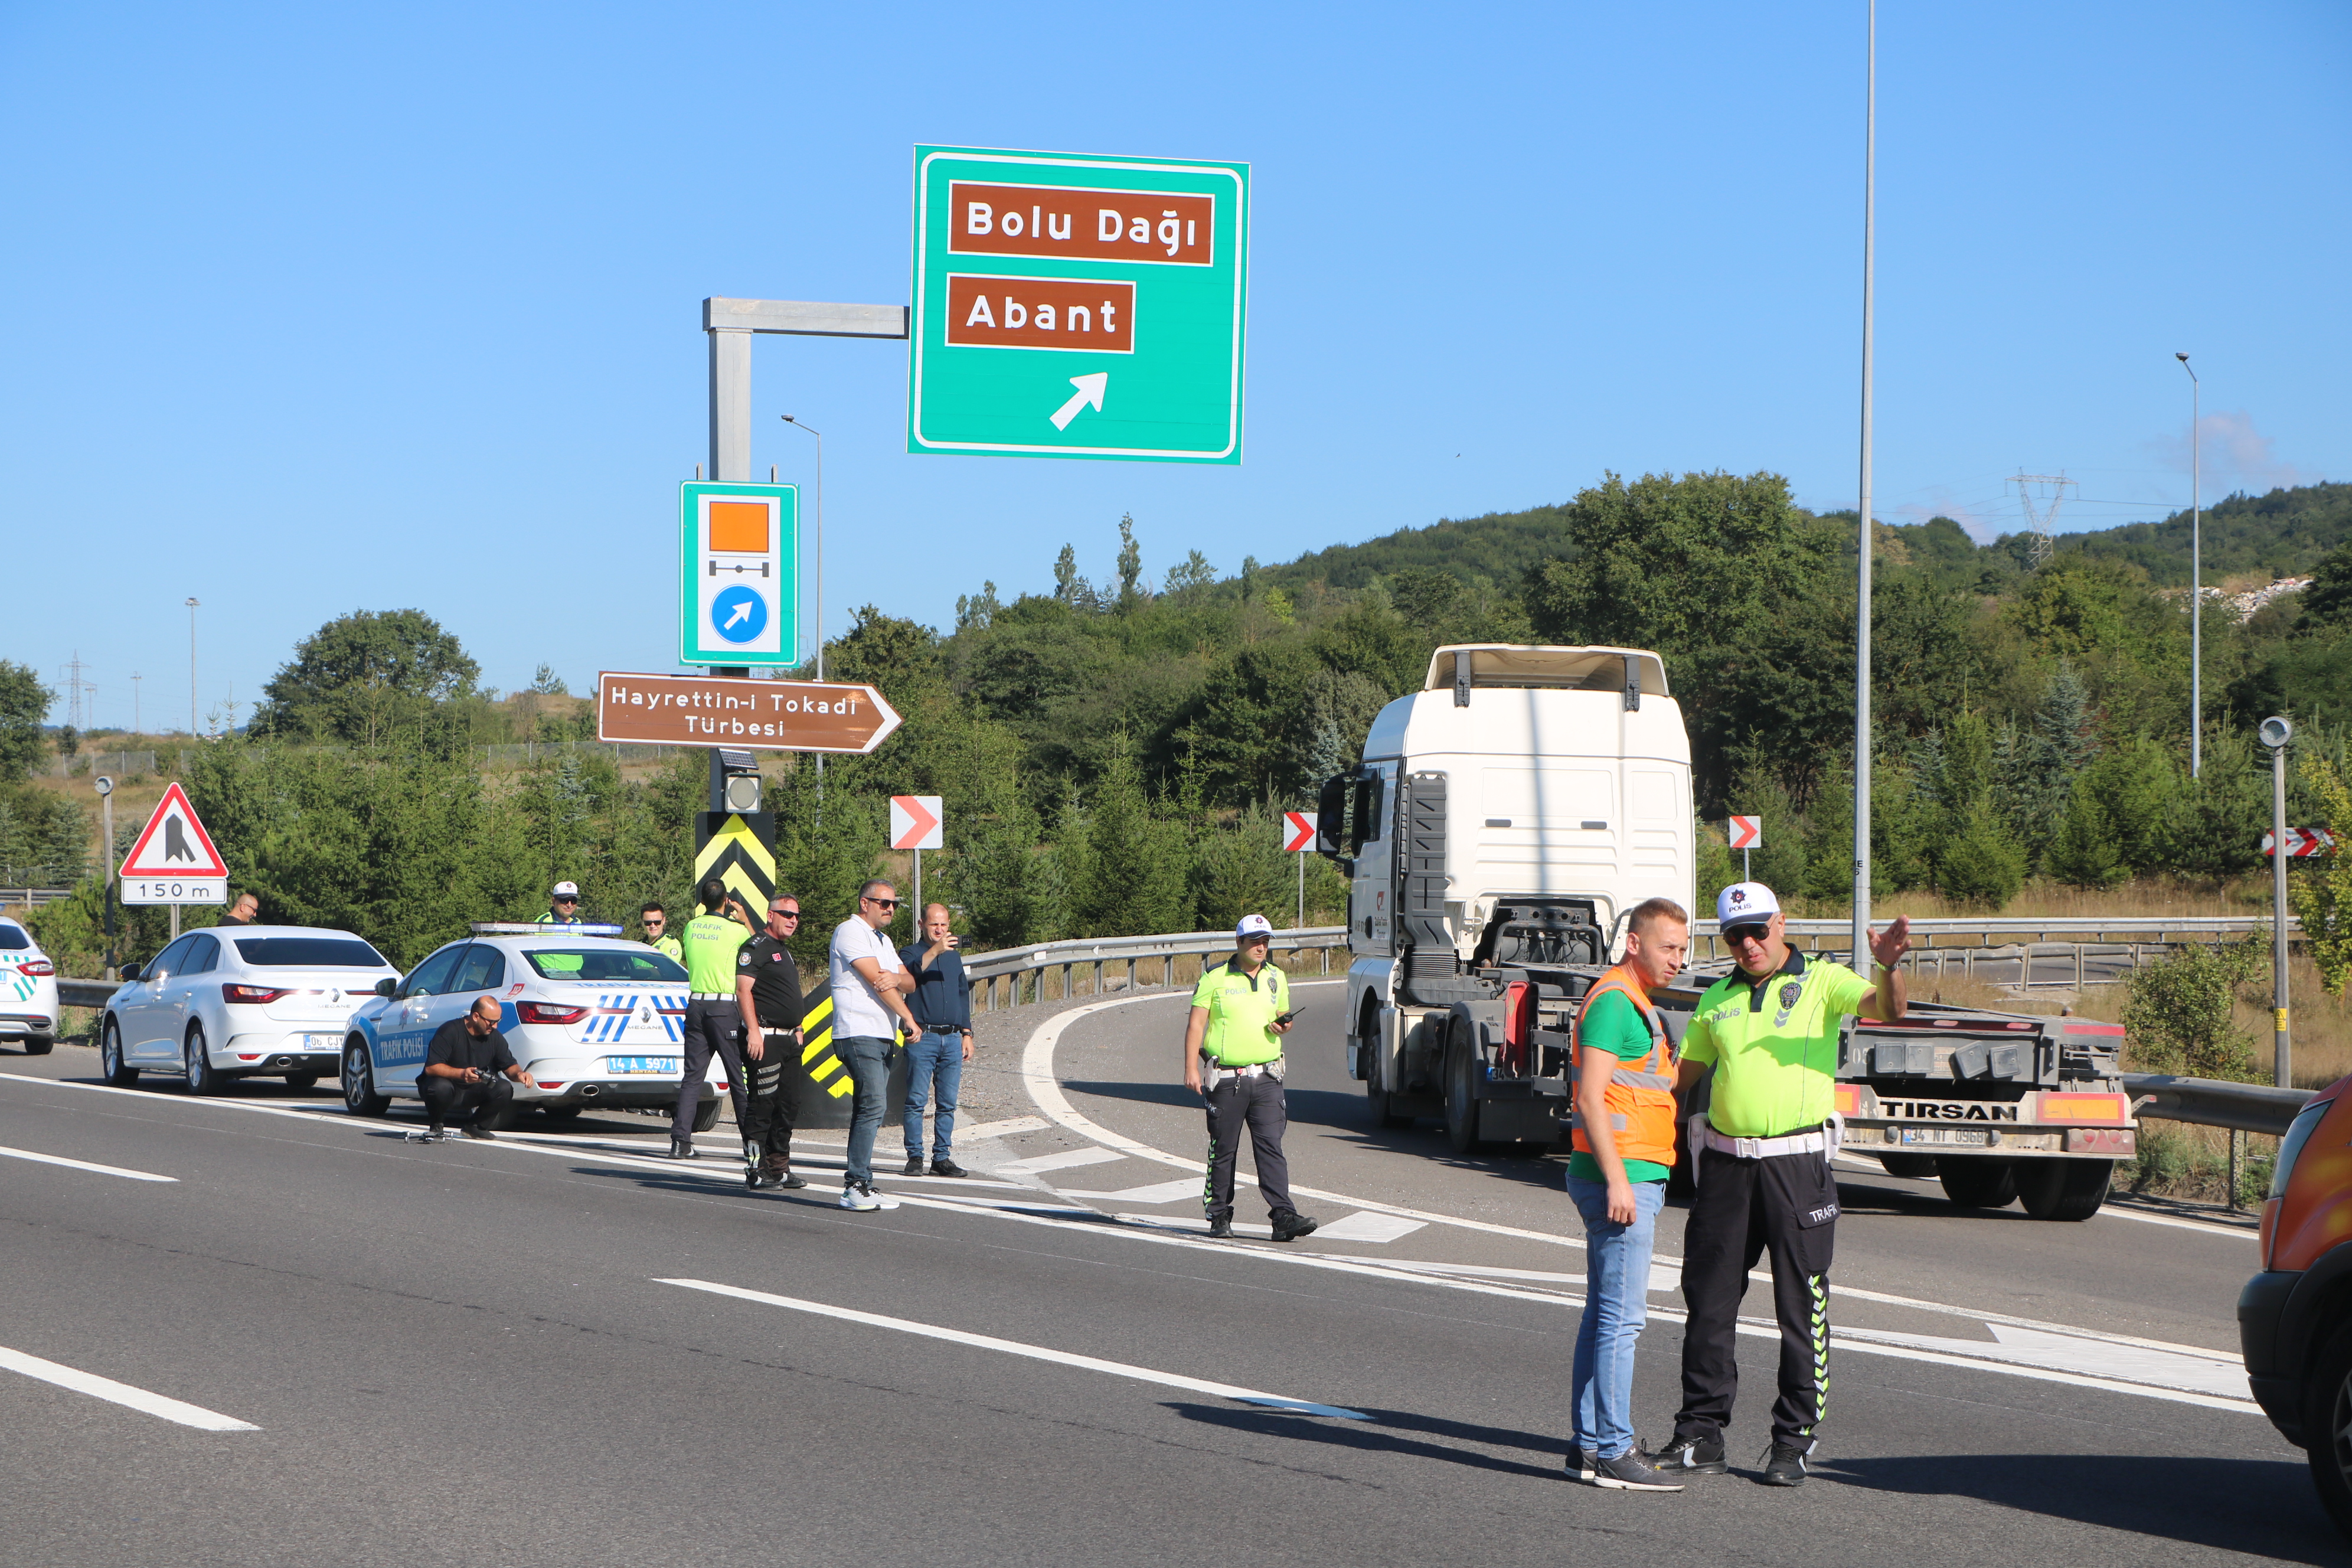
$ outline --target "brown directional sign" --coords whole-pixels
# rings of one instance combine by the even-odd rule
[[[742,678],[603,672],[597,681],[598,738],[606,741],[867,754],[899,726],[903,720],[871,686],[755,679]]]

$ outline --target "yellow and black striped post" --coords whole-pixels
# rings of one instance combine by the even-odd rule
[[[693,882],[698,890],[704,880],[715,875],[760,918],[776,888],[773,814],[703,812],[696,814]]]

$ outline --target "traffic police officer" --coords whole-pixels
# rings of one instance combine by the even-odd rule
[[[583,918],[579,911],[580,892],[576,884],[569,879],[557,882],[550,891],[551,908],[539,918],[536,923],[544,926],[554,926],[583,923]]]
[[[1251,1136],[1258,1184],[1271,1213],[1274,1241],[1286,1242],[1310,1234],[1318,1222],[1297,1212],[1290,1200],[1282,1140],[1286,1124],[1281,1039],[1292,1026],[1286,974],[1267,961],[1273,927],[1262,914],[1245,915],[1236,928],[1236,952],[1207,967],[1196,986],[1187,1025],[1183,1067],[1185,1086],[1205,1100],[1209,1136],[1208,1172],[1203,1196],[1211,1237],[1231,1237],[1238,1143],[1245,1124]]]
[[[682,944],[677,937],[667,934],[667,912],[659,902],[648,901],[642,906],[640,918],[644,942],[682,965],[684,962]]]
[[[782,894],[770,901],[765,931],[744,944],[737,952],[735,986],[739,1011],[751,1026],[745,1035],[747,1111],[740,1120],[747,1188],[803,1187],[808,1184],[790,1170],[790,1142],[796,1113],[797,1068],[803,1005],[796,965],[786,943],[797,932],[801,913],[797,898]]]
[[[702,911],[687,924],[683,940],[690,990],[684,1025],[686,1038],[683,1075],[674,1110],[670,1159],[696,1159],[691,1135],[703,1079],[714,1052],[723,1062],[739,1128],[748,1120],[742,1066],[736,1040],[743,1024],[737,1002],[735,981],[737,953],[754,932],[748,912],[717,878],[705,880],[698,889]]]
[[[1827,1277],[1832,1265],[1838,1198],[1832,1167],[1842,1124],[1833,1106],[1841,1018],[1853,1014],[1892,1022],[1906,1012],[1906,986],[1896,965],[1909,948],[1906,917],[1868,943],[1877,966],[1875,987],[1850,969],[1790,948],[1777,899],[1763,884],[1746,881],[1718,894],[1718,928],[1738,967],[1700,996],[1684,1040],[1677,1089],[1688,1089],[1713,1068],[1709,1110],[1688,1122],[1696,1185],[1685,1231],[1683,1284],[1688,1312],[1683,1349],[1683,1402],[1670,1446],[1653,1462],[1664,1472],[1725,1473],[1724,1433],[1737,1392],[1736,1334],[1739,1304],[1759,1256],[1770,1254],[1781,1350],[1766,1485],[1801,1486],[1824,1410],[1828,1372]]]

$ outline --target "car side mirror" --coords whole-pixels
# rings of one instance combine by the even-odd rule
[[[391,977],[383,977],[379,979],[374,988],[374,994],[383,997],[390,998],[395,996],[398,987],[398,981]]]
[[[135,963],[131,963],[122,966],[120,971],[121,979],[124,984],[134,983],[142,979],[142,965]]]

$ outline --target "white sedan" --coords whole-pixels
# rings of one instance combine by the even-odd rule
[[[100,1041],[102,1071],[108,1083],[128,1086],[147,1071],[180,1075],[194,1094],[219,1094],[240,1077],[281,1076],[295,1088],[308,1088],[338,1069],[347,1023],[359,1004],[373,1001],[379,980],[397,977],[398,970],[369,943],[348,931],[290,926],[217,926],[185,933],[147,963],[124,969],[124,984],[106,1002]]]
[[[55,967],[26,927],[13,919],[0,918],[0,1040],[16,1039],[29,1055],[47,1054],[54,1045],[60,1016]]]

